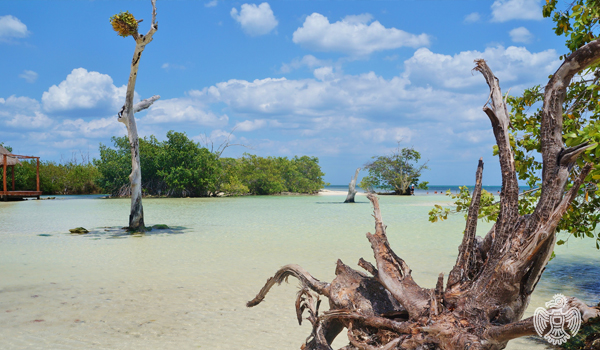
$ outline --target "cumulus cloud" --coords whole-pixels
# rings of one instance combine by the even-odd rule
[[[472,23],[479,22],[481,18],[480,14],[476,12],[474,12],[464,17],[464,23]]]
[[[0,124],[4,119],[4,124],[9,127],[15,128],[34,129],[47,128],[54,124],[53,120],[46,115],[41,110],[41,106],[37,100],[22,96],[18,97],[13,95],[5,99],[0,97]]]
[[[239,11],[233,7],[230,13],[231,17],[239,23],[245,33],[251,36],[258,36],[267,34],[273,30],[278,24],[273,12],[267,2],[264,2],[259,5],[253,4],[242,4]]]
[[[328,18],[318,13],[314,13],[306,18],[302,26],[293,33],[293,42],[311,50],[331,52],[340,52],[356,56],[365,56],[377,51],[389,50],[407,46],[414,48],[429,45],[429,36],[425,34],[416,35],[394,28],[386,28],[378,21],[371,22],[373,16],[366,14],[346,17],[340,21],[330,24]]]
[[[28,36],[29,32],[26,25],[17,18],[11,15],[7,15],[3,16],[0,16],[0,42],[5,41],[5,42],[15,38],[23,38]]]
[[[540,20],[543,18],[542,11],[539,0],[497,0],[491,5],[492,13],[492,22],[504,22],[512,20]]]
[[[533,39],[533,35],[527,28],[523,27],[513,28],[509,33],[510,37],[513,42],[522,43],[530,43]]]
[[[317,124],[324,125],[330,122],[330,117],[342,118],[337,121],[346,126],[351,118],[375,118],[379,120],[395,120],[400,110],[405,123],[421,121],[427,119],[434,120],[447,118],[449,113],[455,115],[459,119],[464,118],[461,114],[472,95],[455,93],[410,85],[410,81],[406,78],[398,76],[387,79],[370,72],[358,75],[340,75],[333,79],[318,80],[314,79],[289,80],[285,78],[275,78],[258,79],[253,81],[233,80],[222,82],[201,91],[193,91],[188,94],[202,101],[213,103],[225,103],[233,114],[248,116],[261,116],[255,119],[276,119],[286,122],[300,123],[300,129],[308,127],[315,130]],[[471,67],[462,74],[469,75]],[[455,108],[453,112],[447,112],[450,108]],[[321,118],[317,123],[316,118]]]
[[[113,83],[112,78],[108,75],[92,71],[88,72],[85,68],[76,68],[60,84],[51,86],[42,96],[43,107],[46,112],[53,113],[58,113],[76,110],[80,111],[85,110],[89,110],[99,115],[114,114],[119,111],[125,101],[126,86],[116,87]]]
[[[30,83],[34,83],[37,79],[38,77],[38,73],[35,72],[30,70],[24,70],[23,73],[20,74],[19,77],[24,79],[25,80]]]
[[[329,66],[325,67],[318,68],[313,71],[313,75],[314,75],[316,79],[324,81],[326,80],[333,79],[335,76],[333,72],[333,68]]]
[[[198,125],[211,126],[222,126],[228,123],[228,119],[227,115],[217,116],[212,112],[207,110],[206,105],[194,98],[185,97],[183,98],[176,98],[164,100],[159,100],[154,103],[147,114],[142,120],[146,123],[156,124],[167,123],[172,123],[191,122]]]
[[[474,67],[473,60],[481,58],[485,59],[496,75],[503,84],[510,83],[539,83],[556,69],[560,63],[557,53],[553,49],[535,53],[529,52],[526,48],[511,46],[507,48],[497,46],[486,48],[484,52],[476,51],[464,51],[453,56],[434,53],[428,49],[422,48],[416,51],[411,58],[405,61],[405,76],[409,76],[412,82],[430,83],[436,85],[440,85],[446,88],[462,88],[477,85],[485,85],[484,79],[478,75],[464,74]]]
[[[117,117],[108,117],[104,118],[100,118],[88,121],[84,121],[82,118],[74,119],[67,119],[62,121],[62,123],[55,128],[55,132],[62,137],[70,139],[91,138],[107,138],[116,135],[121,135],[126,134],[126,129],[125,124],[118,122]]]

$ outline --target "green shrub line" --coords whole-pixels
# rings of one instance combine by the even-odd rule
[[[162,197],[197,197],[253,195],[271,195],[286,192],[314,194],[326,185],[317,157],[304,156],[291,158],[283,157],[263,157],[245,153],[241,158],[222,158],[189,138],[185,133],[168,131],[166,141],[158,141],[154,135],[140,139],[140,159],[142,171],[142,188],[144,195]],[[91,160],[82,157],[82,162],[75,159],[60,162],[40,161],[40,190],[46,195],[67,194],[90,194],[107,193],[114,197],[128,196],[130,192],[129,183],[129,175],[131,171],[131,156],[128,137],[112,137],[113,148],[100,144],[100,158]],[[15,190],[30,190],[36,188],[36,161],[23,161],[15,167]],[[8,170],[7,183],[12,190],[12,175]],[[0,182],[3,174],[0,170]]]

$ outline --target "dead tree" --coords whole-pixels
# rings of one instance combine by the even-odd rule
[[[141,56],[147,44],[153,40],[153,36],[158,28],[156,20],[156,8],[155,4],[156,0],[152,0],[152,22],[149,31],[144,35],[138,33],[138,28],[137,24],[143,20],[136,20],[132,15],[127,12],[116,15],[110,19],[114,29],[123,37],[131,36],[135,39],[136,45],[131,65],[131,69],[127,87],[125,103],[118,115],[118,121],[126,124],[131,151],[132,161],[132,171],[129,177],[131,186],[131,204],[129,220],[129,230],[134,231],[144,231],[145,229],[142,201],[142,189],[139,144],[137,129],[134,114],[151,106],[160,96],[156,95],[150,98],[133,105],[133,101],[136,81]]]
[[[349,188],[347,197],[344,203],[355,203],[355,196],[357,192],[355,188],[358,175],[359,172],[361,168],[357,168],[354,176],[349,184]]]
[[[541,149],[543,160],[543,184],[541,196],[534,213],[520,216],[518,204],[519,188],[515,171],[515,164],[508,133],[509,115],[501,94],[498,80],[483,60],[477,60],[475,70],[483,74],[490,88],[490,97],[483,108],[491,122],[498,147],[502,176],[502,188],[499,217],[491,230],[483,238],[475,236],[481,194],[483,163],[480,159],[476,174],[476,185],[467,218],[466,228],[455,265],[450,272],[445,286],[442,272],[434,289],[421,288],[413,279],[408,264],[391,250],[376,195],[367,195],[374,207],[375,234],[366,233],[374,254],[375,265],[361,259],[357,263],[372,276],[354,270],[338,260],[335,279],[330,283],[321,282],[297,265],[287,265],[279,270],[247,306],[252,307],[261,302],[271,287],[291,276],[298,278],[302,287],[296,303],[299,323],[303,309],[308,309],[313,331],[301,349],[331,349],[330,343],[346,327],[349,343],[344,349],[503,349],[510,339],[536,334],[533,318],[521,319],[555,245],[557,225],[592,168],[592,164],[585,165],[572,178],[572,188],[565,190],[575,160],[589,145],[565,148],[562,137],[562,107],[566,89],[575,74],[595,63],[600,57],[600,41],[596,40],[584,46],[565,59],[546,86],[541,121]],[[588,306],[574,298],[568,298],[567,306],[578,309],[584,325],[600,321],[600,308]],[[311,293],[329,298],[330,310],[319,315],[317,299]]]

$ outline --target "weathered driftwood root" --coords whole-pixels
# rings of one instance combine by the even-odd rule
[[[502,189],[498,219],[485,238],[475,236],[480,202],[483,164],[480,159],[476,172],[475,187],[463,238],[454,267],[450,272],[445,290],[442,273],[433,289],[422,288],[413,279],[408,264],[393,251],[388,241],[377,197],[371,194],[367,196],[374,208],[375,234],[366,233],[374,254],[375,265],[360,258],[359,263],[372,277],[350,268],[338,260],[335,279],[329,284],[317,280],[299,266],[289,265],[278,271],[247,306],[254,306],[260,303],[273,285],[292,275],[300,280],[302,289],[296,303],[298,318],[307,309],[314,330],[302,349],[331,349],[330,344],[343,328],[348,329],[349,344],[343,349],[441,349],[448,350],[477,349],[494,350],[503,349],[511,339],[536,334],[533,319],[521,319],[532,294],[553,251],[558,223],[592,169],[590,164],[579,167],[579,174],[571,174],[575,160],[590,144],[565,149],[562,139],[562,104],[567,86],[574,74],[588,67],[600,58],[600,41],[596,40],[584,46],[565,59],[546,87],[540,133],[543,163],[541,195],[533,215],[520,215],[518,201],[519,190],[508,130],[510,120],[497,79],[483,60],[477,60],[475,69],[483,74],[490,88],[490,99],[483,108],[491,122],[497,144],[502,174]],[[573,297],[566,304],[582,321],[583,328],[600,321],[600,308],[588,306]],[[319,295],[329,298],[329,311],[319,314]],[[570,177],[572,187],[564,192]]]

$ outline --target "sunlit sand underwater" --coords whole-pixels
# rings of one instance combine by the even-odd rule
[[[161,224],[186,228],[179,231],[157,231],[138,237],[114,235],[115,230],[104,231],[103,227],[118,227],[127,225],[129,199],[101,199],[85,197],[60,197],[55,200],[0,203],[0,349],[298,349],[312,330],[308,321],[298,326],[294,306],[297,284],[295,279],[272,289],[263,303],[251,309],[244,307],[279,267],[291,263],[300,264],[319,280],[332,281],[337,258],[359,270],[356,264],[360,257],[374,261],[365,233],[373,230],[372,206],[364,196],[357,196],[356,204],[341,204],[346,195],[285,196],[185,199],[144,199],[146,225]],[[412,268],[415,281],[425,287],[433,287],[440,272],[448,273],[454,263],[464,227],[462,214],[435,224],[428,223],[428,212],[434,203],[447,204],[447,196],[423,195],[414,197],[381,196],[380,203],[391,246]],[[568,244],[557,248],[557,258],[551,261],[532,299],[526,317],[558,292],[578,297],[591,304],[600,301],[600,255],[591,240],[571,239]],[[509,343],[509,349],[544,349],[543,345],[524,339]],[[80,226],[94,230],[90,235],[70,235],[68,229]],[[343,332],[333,344],[339,348],[348,342]],[[492,224],[479,222],[479,234],[484,235]]]

